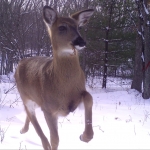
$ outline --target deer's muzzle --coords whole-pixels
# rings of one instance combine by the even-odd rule
[[[78,47],[77,50],[78,48],[81,49],[86,46],[86,42],[82,39],[83,38],[79,36],[79,37],[76,38],[72,43],[72,44],[75,48]]]

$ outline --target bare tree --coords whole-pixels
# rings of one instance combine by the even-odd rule
[[[134,75],[133,82],[131,88],[137,89],[137,90],[141,92],[142,90],[142,95],[144,99],[146,99],[150,98],[150,41],[150,23],[149,25],[150,19],[150,15],[148,9],[148,1],[146,0],[135,0],[135,2],[137,6],[139,22],[138,24],[138,28],[137,33],[138,31],[137,41],[137,45],[135,59]],[[142,83],[143,81],[143,85]]]
[[[0,52],[1,56],[0,63],[0,74],[7,74],[11,71],[12,73],[14,66],[14,64],[19,62],[18,61],[21,59],[27,57],[31,57],[37,55],[45,55],[50,56],[51,54],[51,47],[50,45],[48,36],[44,25],[42,19],[41,11],[43,4],[42,0],[26,0],[28,1],[20,0],[1,0],[0,3],[0,12],[1,16],[0,23]]]
[[[143,9],[143,17],[144,23],[143,21],[144,25],[143,23],[144,37],[144,61],[143,59],[144,63],[144,67],[143,82],[143,91],[142,95],[144,99],[149,99],[150,97],[150,14],[147,8],[148,0],[140,0],[142,1]],[[149,16],[149,20],[148,18]]]

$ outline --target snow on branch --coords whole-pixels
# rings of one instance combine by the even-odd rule
[[[106,30],[110,30],[111,28],[110,27],[106,27]]]
[[[14,50],[11,49],[7,47],[2,47],[5,49],[13,52]]]
[[[117,42],[122,40],[120,39],[113,39],[109,40],[104,38],[100,39],[103,40],[105,42]]]
[[[138,33],[142,38],[144,40],[145,40],[144,36],[139,30]]]
[[[139,17],[142,19],[143,19],[143,15],[141,13]]]
[[[149,12],[146,7],[144,1],[143,2],[143,7],[144,9],[146,14],[149,15]]]
[[[144,54],[142,53],[141,57],[143,62],[145,62]]]

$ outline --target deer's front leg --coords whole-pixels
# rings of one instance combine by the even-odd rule
[[[81,140],[85,142],[89,142],[93,137],[94,132],[93,134],[92,121],[92,111],[93,101],[92,97],[89,93],[85,91],[83,94],[83,101],[85,109],[85,129],[83,133],[80,137]]]
[[[52,150],[57,150],[59,142],[58,129],[57,121],[57,117],[52,115],[52,114],[48,112],[43,110],[46,121],[50,131],[50,138]]]

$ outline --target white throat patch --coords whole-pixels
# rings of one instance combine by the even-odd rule
[[[70,56],[76,55],[78,49],[79,50],[83,50],[81,49],[85,48],[85,46],[81,47],[77,45],[78,46],[73,47],[70,49],[63,49],[59,51],[59,55],[62,56],[69,56],[72,55]]]
[[[76,55],[76,50],[74,49],[64,49],[60,51],[59,54],[59,55],[64,56],[72,55]]]

